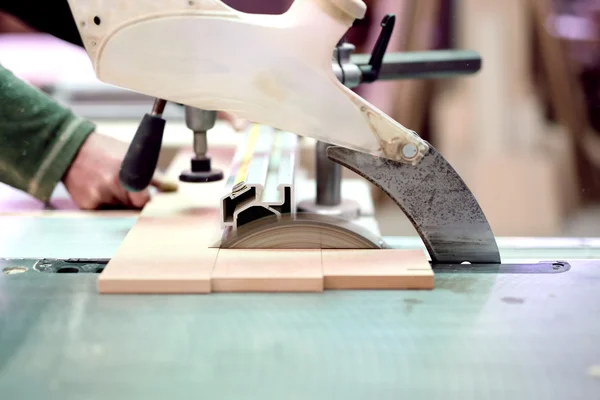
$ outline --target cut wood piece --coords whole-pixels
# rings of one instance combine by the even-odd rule
[[[193,215],[182,215],[159,217],[141,217],[128,234],[120,247],[98,279],[99,293],[209,293],[211,275],[219,250],[208,245],[215,232],[214,227],[218,227],[218,210],[205,210],[196,210]]]
[[[97,280],[99,293],[209,293],[211,286],[211,274],[220,249],[211,247],[220,239],[220,224],[218,202],[224,186],[224,181],[198,184],[181,183],[179,191],[172,193],[159,193],[145,206],[138,220]],[[181,167],[189,162],[190,154],[184,150],[176,159],[167,175],[176,177]],[[225,156],[215,151],[214,168],[223,168],[229,160]]]
[[[419,250],[407,250],[386,249],[382,250],[322,250],[322,258],[325,289],[434,289],[434,273],[423,251]]]
[[[223,249],[219,253],[215,267],[212,274],[212,292],[320,292],[324,290],[321,250],[245,250]]]

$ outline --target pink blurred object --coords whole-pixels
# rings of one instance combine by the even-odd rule
[[[50,208],[45,206],[42,202],[23,192],[4,184],[0,183],[0,214],[5,213],[13,213],[45,210]],[[63,184],[60,183],[52,194],[50,202],[51,209],[63,211],[68,211],[79,210],[78,206],[74,203]]]
[[[81,48],[46,34],[0,34],[0,64],[13,72],[17,76],[35,86],[50,85],[56,82],[67,80],[71,82],[98,82],[90,60],[85,50]]]

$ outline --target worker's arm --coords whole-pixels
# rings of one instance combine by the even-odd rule
[[[82,209],[95,209],[107,206],[114,206],[132,208],[142,208],[150,198],[148,190],[129,194],[121,185],[118,178],[120,166],[128,146],[124,143],[96,132],[94,124],[77,116],[42,92],[22,81],[0,65],[0,181],[28,193],[44,202],[48,201],[56,185],[62,180],[73,201]],[[153,180],[152,185],[160,185],[160,181]]]
[[[28,193],[44,202],[48,201],[56,185],[63,177],[84,142],[96,128],[92,123],[75,115],[68,109],[62,106],[36,88],[20,80],[9,71],[0,65],[0,181]]]

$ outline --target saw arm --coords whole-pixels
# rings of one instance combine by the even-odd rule
[[[296,0],[286,13],[279,15],[262,15],[242,13],[227,6],[218,0],[172,1],[130,0],[68,0],[96,74],[101,81],[158,98],[202,109],[227,111],[250,121],[333,144],[416,166],[428,150],[428,145],[416,133],[400,124],[339,82],[331,66],[332,55],[337,43],[356,19],[364,16],[366,8],[362,0]]]

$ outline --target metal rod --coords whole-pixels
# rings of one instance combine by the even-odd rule
[[[469,74],[474,74],[480,70],[482,63],[480,55],[476,51],[462,50],[436,50],[432,51],[397,53],[389,53],[385,55],[378,80],[419,79],[434,79]],[[368,65],[370,54],[353,54],[350,58],[352,63],[359,65]]]
[[[316,153],[316,204],[326,206],[336,206],[341,204],[341,166],[335,162],[331,161],[327,156],[327,148],[332,145],[321,142],[317,142],[315,151]]]
[[[207,131],[198,131],[194,133],[194,142],[193,140],[194,147],[194,151],[197,158],[204,158],[207,153]]]
[[[152,111],[152,115],[161,117],[163,113],[166,106],[166,100],[158,98],[156,98],[153,105]]]

